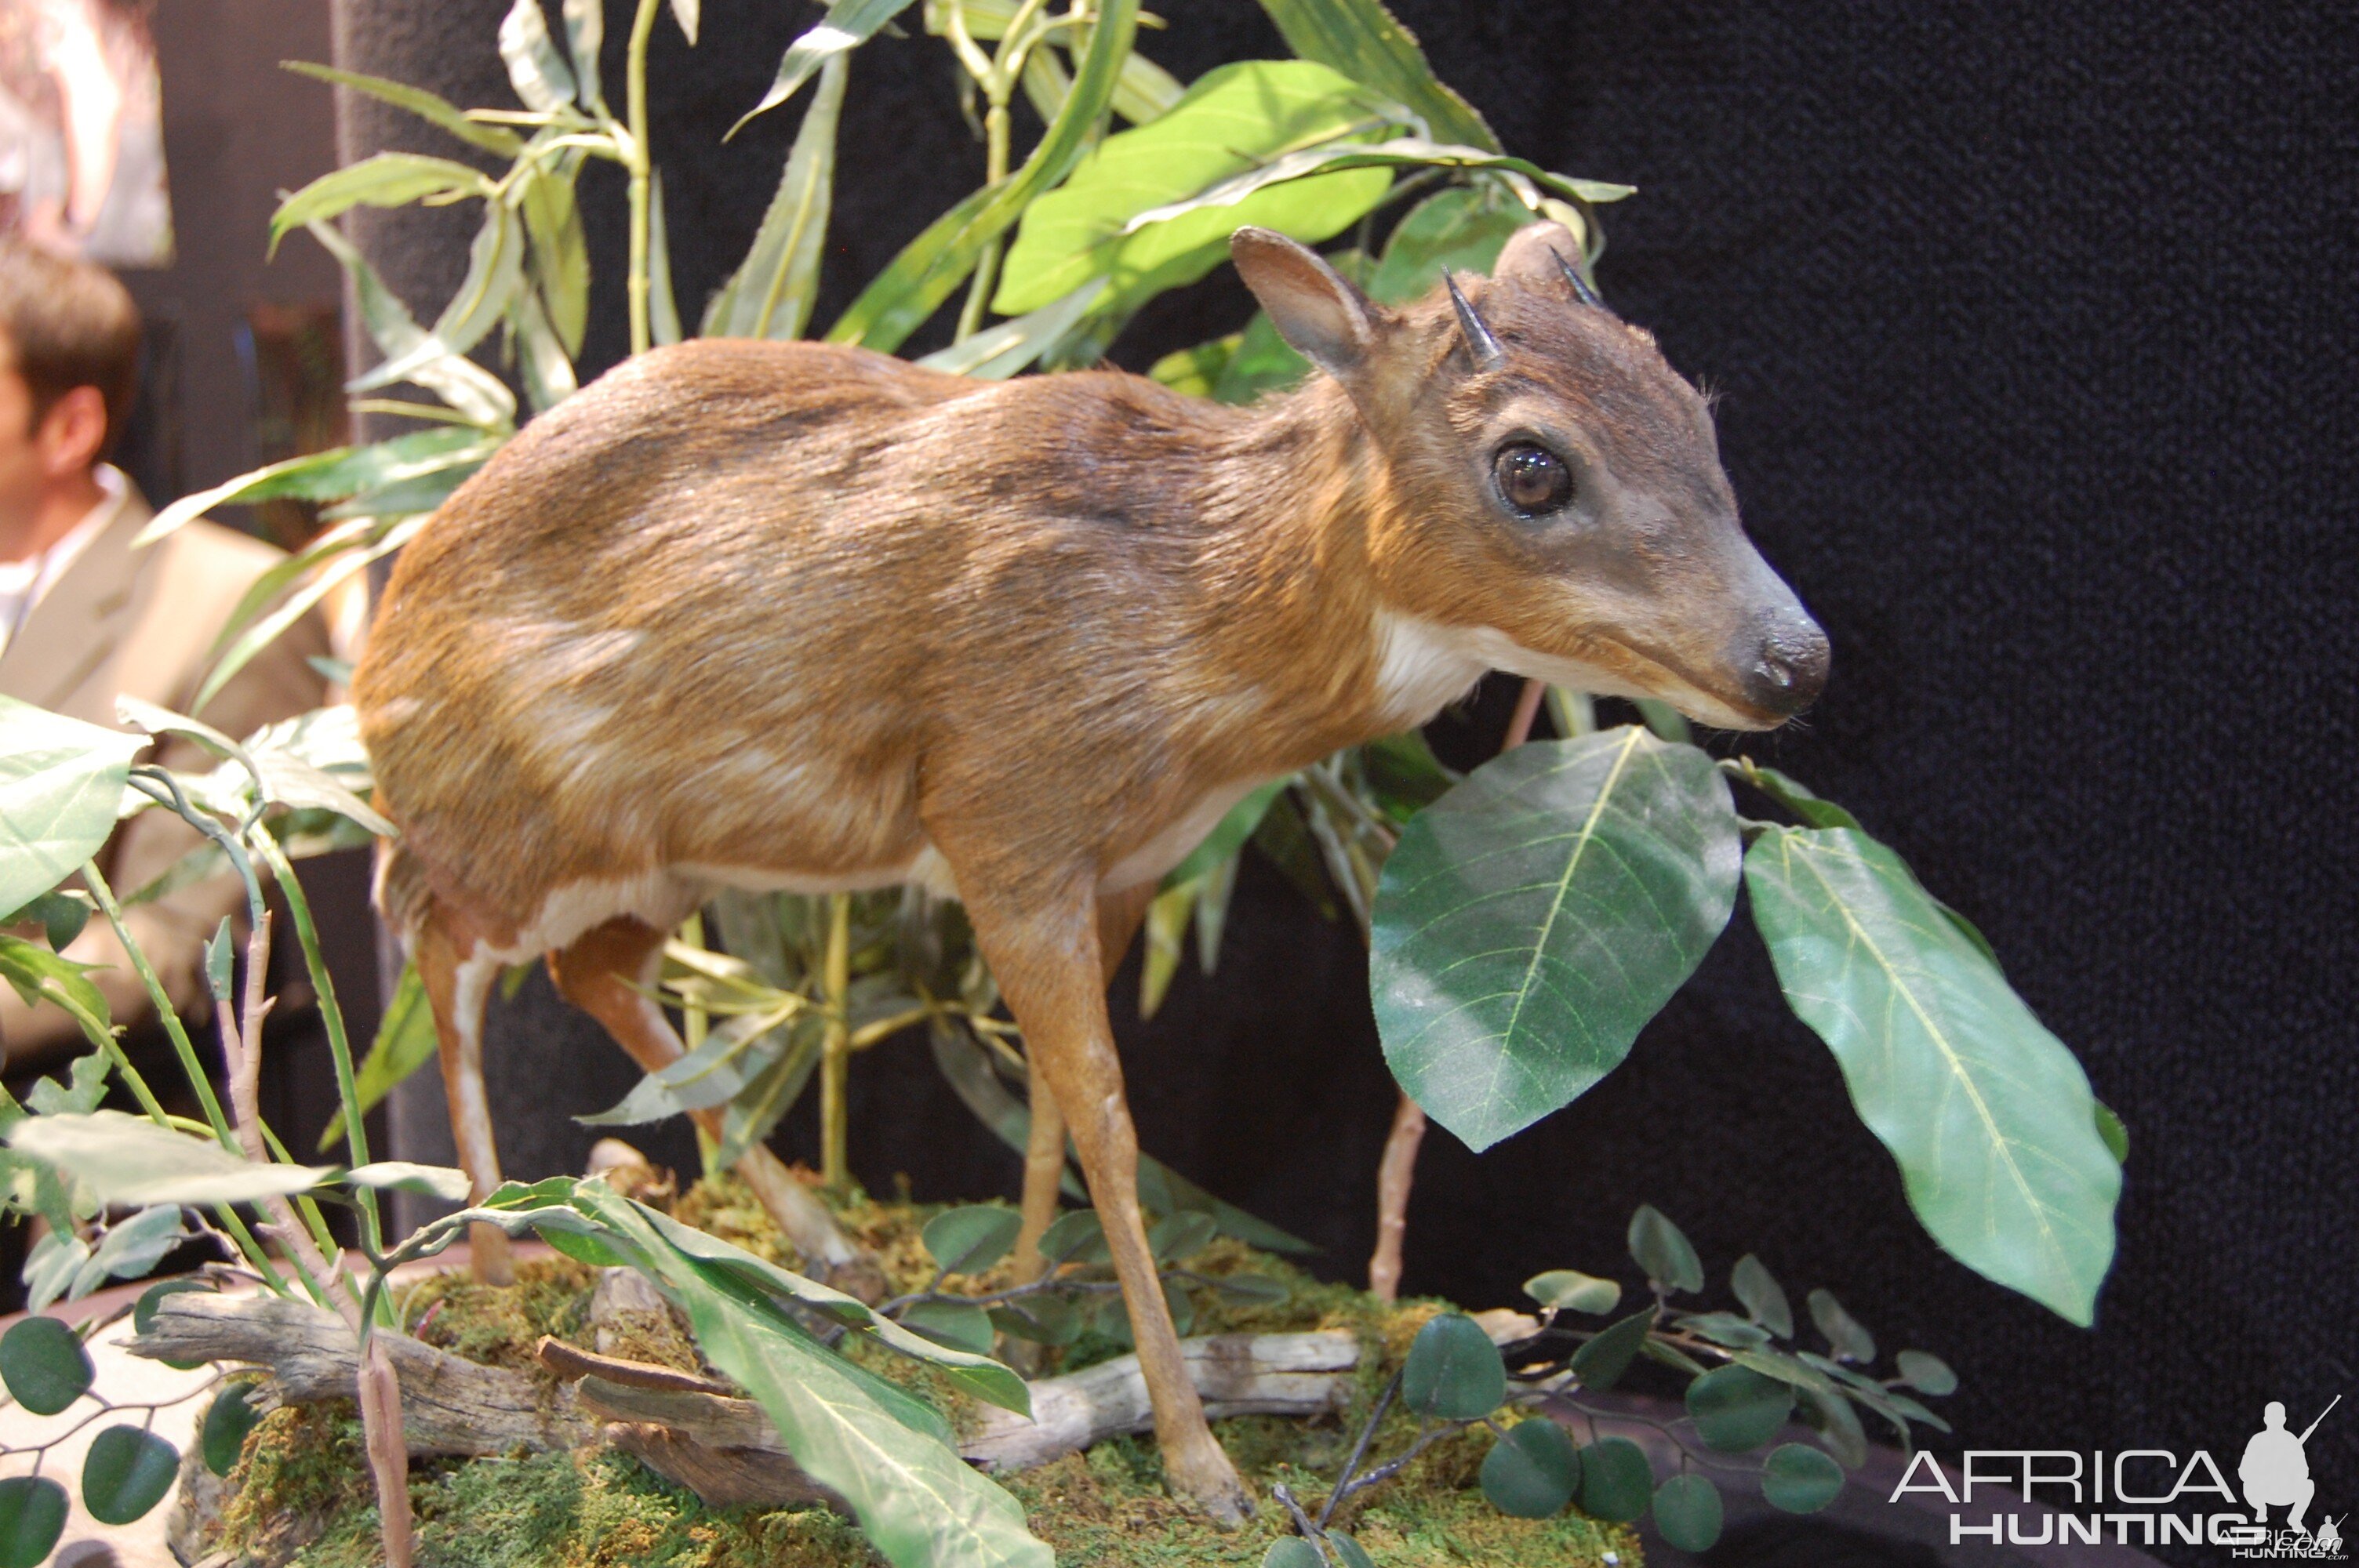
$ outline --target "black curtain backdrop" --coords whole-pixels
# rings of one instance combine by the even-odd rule
[[[1406,1285],[1478,1306],[1506,1303],[1543,1267],[1618,1271],[1629,1210],[1652,1200],[1688,1228],[1717,1275],[1750,1249],[1794,1290],[1830,1285],[1888,1348],[1922,1345],[1960,1368],[1959,1447],[2210,1450],[2230,1471],[2266,1400],[2285,1400],[2299,1426],[2336,1391],[2359,1394],[2353,932],[2359,920],[2354,785],[2354,30],[2340,5],[1808,5],[1790,0],[1485,4],[1403,0],[1397,9],[1515,152],[1640,189],[1608,217],[1603,289],[1685,371],[1718,389],[1724,454],[1756,537],[1833,636],[1832,685],[1806,723],[1749,747],[1853,809],[1989,935],[2023,995],[2079,1054],[2133,1135],[2119,1260],[2093,1332],[2075,1329],[1953,1263],[1914,1224],[1891,1162],[1854,1119],[1829,1053],[1785,1011],[1745,914],[1620,1070],[1578,1105],[1478,1159],[1437,1130],[1418,1173]],[[1394,1097],[1370,1023],[1359,945],[1250,857],[1217,977],[1185,972],[1152,1024],[1136,1022],[1135,958],[1114,1004],[1144,1145],[1208,1186],[1326,1247],[1321,1271],[1357,1279],[1372,1239],[1375,1165]],[[720,143],[816,7],[708,0],[701,49],[658,27],[656,104],[683,312],[692,316],[745,248],[794,127],[793,109]],[[940,42],[875,42],[855,62],[821,321],[980,174]],[[950,1098],[915,1040],[884,1045],[854,1071],[854,1162],[872,1188],[940,1198],[1015,1190],[1017,1166]],[[572,1027],[535,986],[495,1026],[495,1094],[514,1173],[576,1167],[590,1135],[561,1117],[617,1099],[635,1076],[618,1051]],[[496,0],[350,0],[339,26],[345,63],[495,103]],[[1191,0],[1142,46],[1182,76],[1280,47],[1252,5]],[[456,281],[457,253],[434,217],[370,215],[370,246],[426,310]],[[1225,277],[1161,306],[1114,350],[1125,366],[1238,325],[1247,302]],[[622,351],[620,181],[592,178],[599,366]],[[2324,1513],[2359,1503],[2359,1411],[2341,1410],[2311,1442]],[[1435,738],[1462,764],[1494,747],[1513,693],[1499,679]],[[413,1157],[432,1157],[440,1092],[421,1075],[400,1118]],[[431,138],[347,105],[346,153]],[[816,1152],[809,1108],[778,1139],[791,1155]]]

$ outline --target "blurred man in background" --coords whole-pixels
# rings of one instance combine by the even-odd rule
[[[92,723],[116,727],[116,697],[128,695],[189,715],[216,637],[254,580],[282,557],[278,550],[210,522],[195,521],[148,548],[133,546],[151,511],[123,474],[105,462],[136,391],[140,334],[138,311],[123,286],[103,268],[0,239],[0,693]],[[321,704],[327,681],[308,661],[330,651],[323,625],[308,616],[266,647],[195,715],[235,738]],[[128,909],[126,921],[177,1006],[202,1005],[201,947],[222,920],[245,907],[237,879],[217,876]],[[125,898],[165,872],[201,840],[170,813],[151,809],[120,828],[99,860],[110,884]],[[11,989],[0,986],[0,1044],[9,1077],[52,1065],[82,1042],[72,1019],[53,1005],[28,1009]],[[149,1011],[147,995],[106,922],[94,919],[65,956],[107,968],[92,974],[118,1022],[136,1022]],[[166,746],[157,761],[198,772],[212,764],[193,748]]]

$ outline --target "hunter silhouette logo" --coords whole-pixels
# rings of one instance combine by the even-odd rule
[[[2256,1523],[2266,1524],[2270,1507],[2286,1507],[2285,1528],[2312,1534],[2303,1519],[2315,1495],[2315,1484],[2310,1474],[2306,1444],[2310,1434],[2341,1400],[2339,1393],[2298,1436],[2286,1429],[2287,1412],[2283,1402],[2272,1400],[2264,1409],[2264,1429],[2248,1439],[2238,1471],[2245,1503],[2252,1508]],[[2318,1533],[2335,1531],[2333,1521],[2328,1519]]]

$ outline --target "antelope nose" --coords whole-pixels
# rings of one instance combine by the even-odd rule
[[[1806,615],[1797,611],[1778,615],[1764,635],[1751,672],[1750,685],[1755,701],[1765,710],[1788,718],[1809,708],[1823,689],[1830,662],[1830,645],[1821,629]]]

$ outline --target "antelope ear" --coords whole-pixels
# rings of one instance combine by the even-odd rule
[[[1583,256],[1581,243],[1569,228],[1553,221],[1538,221],[1518,229],[1506,243],[1492,271],[1493,278],[1515,278],[1526,286],[1561,293],[1565,287],[1558,258],[1569,265],[1579,266]]]
[[[1338,380],[1351,381],[1365,362],[1375,338],[1375,307],[1311,250],[1273,231],[1243,226],[1231,236],[1232,255],[1245,282],[1268,314],[1285,341]]]

